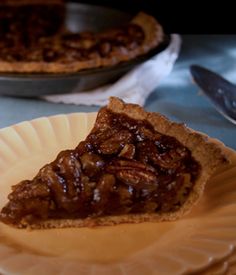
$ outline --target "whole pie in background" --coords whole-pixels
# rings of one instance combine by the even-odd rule
[[[130,60],[147,53],[163,42],[164,37],[162,28],[155,18],[143,12],[139,13],[129,22],[116,28],[109,29],[98,33],[92,32],[88,32],[72,33],[65,28],[65,3],[61,0],[51,0],[47,1],[37,0],[6,0],[0,2],[0,72],[37,73],[41,72],[50,73],[54,73],[77,72],[84,69],[115,65],[121,62]]]

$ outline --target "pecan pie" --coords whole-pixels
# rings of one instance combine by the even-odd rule
[[[77,147],[73,150],[62,151],[52,163],[46,164],[32,180],[25,180],[12,187],[12,191],[8,197],[9,201],[1,211],[0,220],[5,223],[21,228],[25,227],[38,228],[71,227],[102,225],[109,225],[127,222],[134,223],[149,221],[175,220],[188,212],[198,200],[202,193],[206,182],[210,176],[219,165],[228,162],[218,146],[208,140],[207,136],[202,135],[187,128],[182,124],[178,124],[170,121],[158,113],[148,113],[138,105],[126,104],[118,98],[111,98],[109,104],[99,111],[94,127],[85,140],[79,143]]]
[[[0,72],[15,72],[22,73],[32,72],[57,73],[76,72],[85,69],[116,65],[121,62],[133,59],[148,52],[160,44],[163,40],[163,30],[155,18],[145,13],[141,12],[128,23],[116,28],[109,29],[99,33],[89,32],[73,33],[67,30],[64,23],[65,15],[65,6],[62,0],[52,0],[43,2],[42,0],[5,0],[0,5]]]

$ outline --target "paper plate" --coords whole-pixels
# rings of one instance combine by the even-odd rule
[[[201,271],[201,275],[235,275],[236,273],[236,253],[234,252],[229,256],[223,259],[217,263],[215,264],[213,264],[206,268],[205,270]]]
[[[175,222],[128,224],[96,228],[56,229],[31,231],[15,229],[0,223],[0,273],[7,274],[71,274],[121,275],[130,274],[140,275],[147,274],[185,274],[189,272],[202,270],[208,266],[223,259],[232,253],[236,240],[236,154],[225,148],[233,160],[232,165],[221,169],[209,182],[203,197],[198,204],[188,216]],[[0,130],[0,209],[7,202],[7,195],[10,191],[10,186],[24,179],[32,178],[45,163],[52,161],[60,150],[74,148],[80,140],[84,138],[93,125],[96,114],[79,113],[79,114],[61,115],[25,122]]]

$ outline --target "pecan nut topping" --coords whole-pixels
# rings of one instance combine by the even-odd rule
[[[75,72],[85,69],[96,68],[104,66],[112,66],[130,60],[147,53],[156,47],[164,41],[164,37],[162,28],[154,17],[141,12],[129,22],[124,22],[119,26],[97,32],[90,32],[86,31],[76,32],[70,30],[66,21],[66,5],[63,0],[50,0],[46,1],[38,0],[33,1],[29,0],[20,1],[14,0],[0,1],[0,71],[5,72],[39,72],[58,73]]]

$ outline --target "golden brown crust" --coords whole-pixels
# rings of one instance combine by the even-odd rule
[[[53,219],[33,224],[26,224],[22,223],[22,225],[18,225],[18,228],[39,229],[44,229],[63,228],[88,227],[105,226],[109,226],[116,225],[124,223],[135,223],[150,222],[173,221],[177,219],[176,212],[173,213],[157,214],[149,214],[151,213],[143,214],[130,214],[115,216],[98,217],[94,218],[76,219],[61,219],[53,220]]]
[[[151,113],[147,112],[140,106],[133,104],[126,104],[120,99],[112,97],[108,105],[102,110],[108,109],[115,113],[125,114],[130,117],[136,119],[149,121],[157,132],[174,137],[191,151],[193,157],[198,161],[201,166],[201,171],[199,176],[189,197],[182,207],[177,212],[163,213],[131,214],[125,215],[80,219],[72,220],[68,219],[58,220],[48,220],[32,225],[27,225],[28,227],[33,229],[38,228],[54,228],[94,226],[109,225],[113,225],[123,223],[132,223],[164,221],[170,221],[178,219],[189,212],[194,204],[195,205],[203,193],[206,182],[218,167],[228,163],[227,157],[224,154],[219,144],[209,140],[208,136],[196,132],[188,128],[183,124],[172,122],[162,115],[158,113]],[[98,117],[93,130],[102,127],[106,120],[106,117],[101,116]],[[25,223],[21,225],[25,228]]]
[[[140,12],[131,22],[141,27],[143,30],[145,34],[145,39],[143,44],[139,51],[143,51],[143,54],[147,52],[152,48],[156,47],[156,45],[162,42],[164,34],[163,35],[163,30],[160,24],[158,24],[155,18],[143,12]]]
[[[142,12],[141,12],[130,22],[137,24],[143,29],[145,36],[144,42],[135,50],[131,50],[127,53],[117,53],[116,56],[108,57],[99,57],[86,61],[74,61],[70,63],[50,62],[50,63],[42,61],[43,62],[14,62],[0,61],[0,72],[16,73],[74,73],[84,69],[96,68],[101,67],[108,66],[112,66],[122,62],[130,60],[138,56],[146,53],[160,44],[163,40],[164,35],[162,27],[159,24],[153,17]]]

